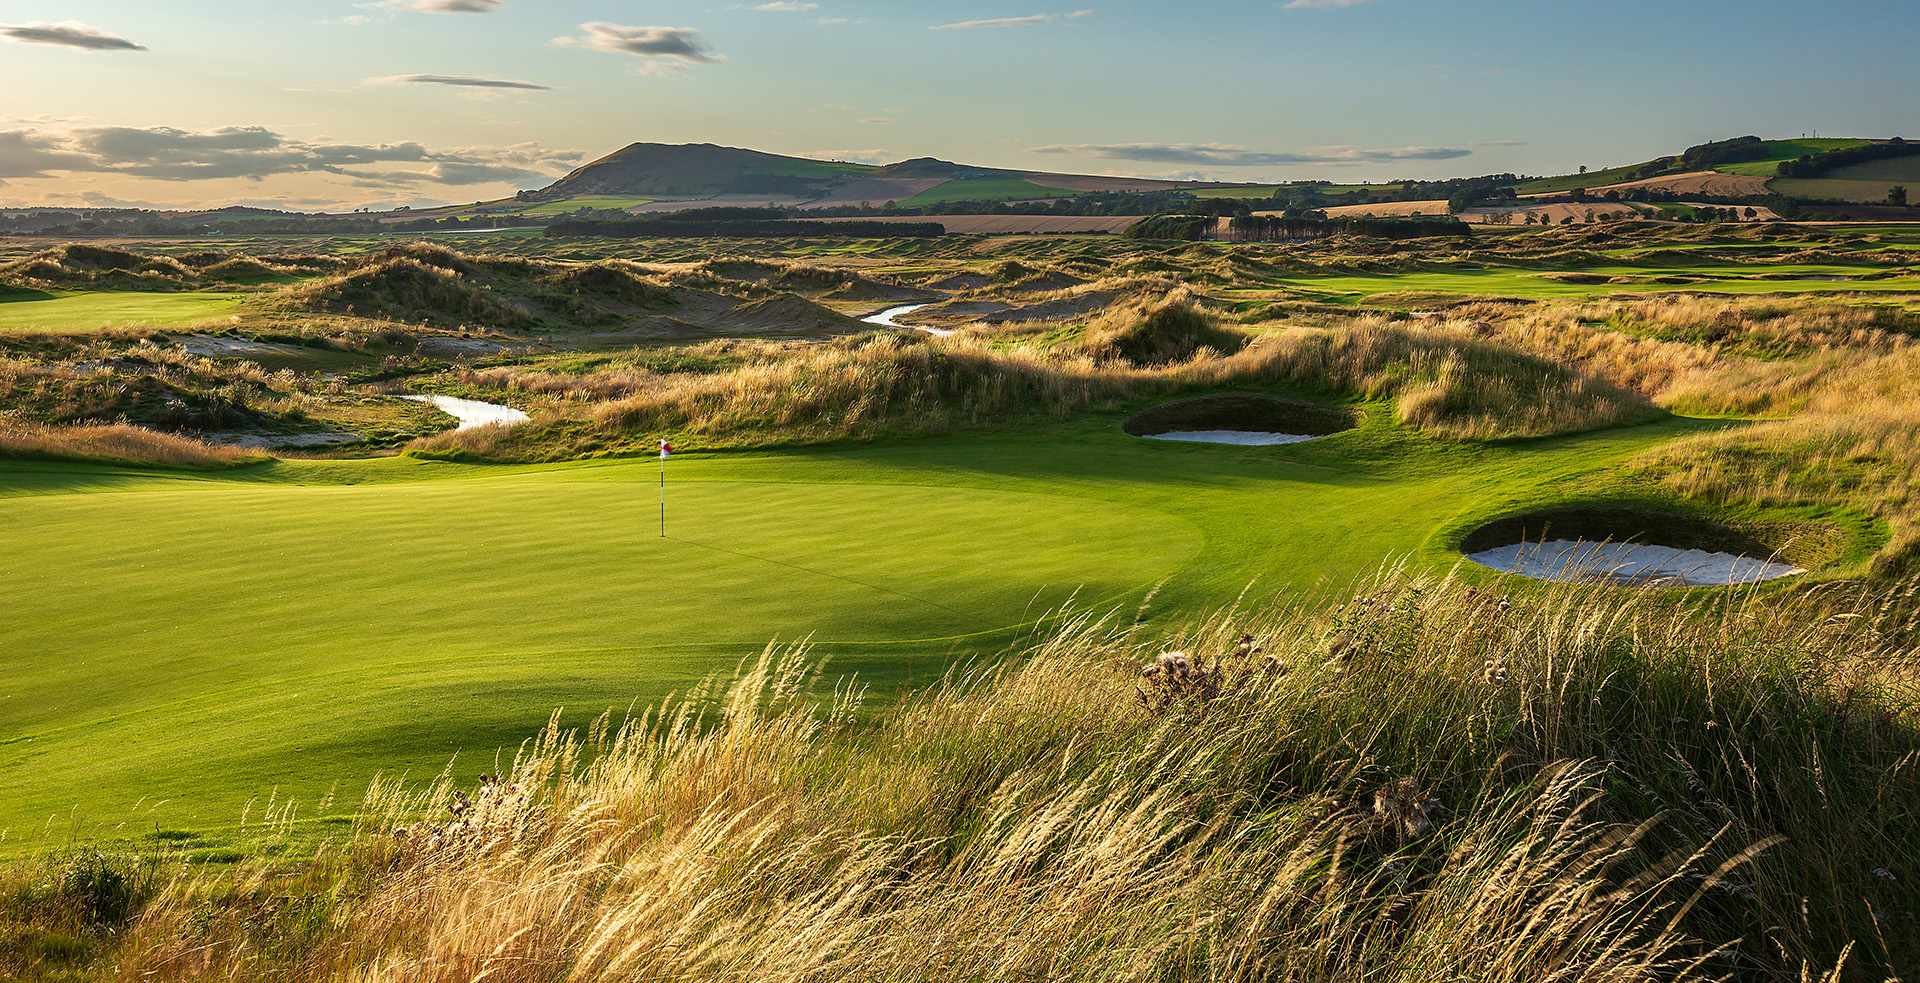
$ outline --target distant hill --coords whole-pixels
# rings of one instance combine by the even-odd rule
[[[526,198],[543,201],[598,196],[659,197],[677,198],[722,195],[783,195],[801,198],[820,197],[843,179],[879,170],[873,166],[798,158],[708,144],[671,145],[654,143],[636,143],[582,166],[541,191],[527,193]]]
[[[636,143],[582,166],[544,189],[521,192],[513,203],[492,203],[491,212],[550,213],[570,202],[597,208],[670,209],[680,202],[708,201],[732,204],[786,204],[812,207],[892,202],[915,205],[960,200],[1043,200],[1098,192],[1246,187],[1238,184],[1107,178],[985,167],[925,157],[879,166],[799,158],[710,144],[679,145]]]

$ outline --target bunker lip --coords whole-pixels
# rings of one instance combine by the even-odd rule
[[[1162,404],[1129,417],[1122,425],[1127,434],[1151,439],[1253,445],[1269,445],[1301,442],[1351,429],[1359,423],[1359,414],[1347,409],[1263,394],[1232,393],[1201,396]]]
[[[1817,564],[1827,545],[1812,527],[1783,525],[1728,526],[1691,516],[1643,508],[1597,506],[1546,511],[1500,519],[1476,529],[1461,542],[1460,551],[1473,562],[1504,572],[1545,580],[1597,582],[1629,586],[1723,586],[1758,582],[1806,572],[1805,567]]]

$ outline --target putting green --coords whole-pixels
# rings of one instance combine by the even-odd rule
[[[1610,467],[1625,456],[1709,424],[1688,420],[1559,440],[1488,446],[1436,443],[1400,431],[1377,406],[1361,429],[1306,444],[1245,449],[1139,440],[1118,432],[1119,417],[1072,422],[1053,433],[674,458],[666,538],[658,534],[658,467],[647,459],[504,468],[410,460],[283,462],[222,475],[145,473],[106,467],[0,460],[0,588],[8,598],[0,622],[9,672],[0,685],[0,767],[11,779],[0,813],[8,844],[133,829],[232,827],[249,799],[297,798],[306,814],[332,788],[349,809],[374,772],[431,777],[459,751],[462,774],[491,769],[495,752],[533,734],[557,706],[577,721],[683,690],[757,652],[770,640],[810,637],[834,676],[854,672],[883,694],[934,678],[955,660],[997,653],[1027,625],[1068,601],[1129,610],[1158,583],[1154,615],[1225,603],[1252,583],[1262,592],[1343,583],[1398,555],[1437,569],[1456,561],[1435,538],[1447,524],[1496,511]]]

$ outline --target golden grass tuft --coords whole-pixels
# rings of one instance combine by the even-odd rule
[[[264,868],[182,874],[124,935],[118,969],[123,978],[315,981],[938,980],[1358,980],[1663,981],[1792,978],[1852,959],[1859,980],[1920,955],[1914,935],[1877,932],[1876,920],[1920,903],[1903,874],[1920,858],[1920,835],[1892,805],[1920,794],[1911,688],[1912,590],[1872,596],[1734,594],[1688,609],[1636,594],[1552,584],[1497,598],[1456,581],[1386,574],[1350,601],[1222,612],[1150,641],[1120,619],[1070,617],[1007,662],[958,674],[896,705],[866,714],[857,684],[813,697],[817,663],[804,646],[767,650],[725,691],[705,689],[616,728],[603,718],[581,734],[553,725],[468,797],[447,780],[425,791],[379,785],[353,843],[305,869],[305,885],[270,891]],[[1176,646],[1219,683],[1160,701],[1139,700],[1140,665]],[[1409,825],[1381,804],[1409,789],[1436,823]]]
[[[86,424],[71,426],[50,426],[21,422],[0,416],[0,456],[39,457],[154,466],[202,468],[225,467],[264,461],[271,459],[259,451],[212,445],[185,437],[153,431],[126,424]]]

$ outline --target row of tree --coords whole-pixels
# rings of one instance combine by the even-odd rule
[[[658,217],[620,221],[560,221],[547,226],[545,237],[666,238],[927,238],[945,235],[945,227],[937,223],[901,223],[870,221],[815,222],[786,219],[779,209],[726,209],[722,208],[670,214]],[[757,212],[770,212],[774,217],[729,217],[710,214],[716,212]]]
[[[1846,166],[1880,160],[1898,158],[1920,154],[1920,145],[1910,144],[1898,136],[1883,144],[1866,144],[1807,155],[1780,163],[1776,169],[1778,176],[1789,178],[1813,178]]]
[[[1146,218],[1122,232],[1124,238],[1196,241],[1216,236],[1232,241],[1255,242],[1294,241],[1344,235],[1389,239],[1472,235],[1471,228],[1453,217],[1415,218],[1375,218],[1367,216],[1330,219],[1274,215],[1236,214],[1226,218],[1224,234],[1220,233],[1220,218],[1213,215],[1165,215]]]

